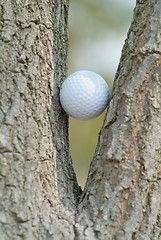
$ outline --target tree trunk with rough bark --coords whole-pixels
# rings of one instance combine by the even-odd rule
[[[62,239],[69,240],[98,240],[158,240],[161,233],[161,97],[160,81],[161,77],[161,0],[137,0],[134,16],[122,54],[119,67],[116,75],[107,114],[102,128],[94,157],[90,167],[89,174],[83,193],[77,183],[69,151],[68,128],[68,118],[62,109],[59,102],[59,89],[66,75],[66,65],[68,41],[68,0],[28,1],[2,0],[0,4],[0,141],[0,240],[38,240]]]

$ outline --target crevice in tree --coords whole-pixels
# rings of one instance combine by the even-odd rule
[[[54,14],[54,23],[53,27],[54,37],[53,61],[54,67],[54,81],[53,92],[54,92],[51,109],[51,114],[50,119],[54,146],[57,151],[56,164],[57,178],[59,195],[62,202],[67,209],[71,208],[76,209],[79,199],[80,195],[82,191],[80,187],[77,182],[76,175],[74,171],[73,166],[72,160],[70,156],[69,149],[69,144],[68,129],[69,125],[68,121],[68,117],[62,108],[60,104],[59,95],[60,87],[66,76],[67,70],[67,59],[68,37],[68,21],[67,23],[69,5],[68,1],[64,2],[55,1],[53,10]]]

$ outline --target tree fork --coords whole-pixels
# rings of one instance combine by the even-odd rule
[[[161,225],[161,210],[160,201],[161,191],[160,176],[161,170],[160,149],[161,137],[159,133],[161,126],[161,99],[160,95],[161,63],[160,59],[161,49],[161,25],[160,21],[161,11],[161,1],[137,1],[134,16],[122,54],[118,70],[115,79],[109,108],[100,135],[94,158],[91,164],[85,189],[82,194],[76,180],[69,151],[68,132],[68,120],[59,103],[59,89],[66,76],[67,67],[68,25],[67,21],[69,4],[67,0],[25,1],[8,0],[0,2],[0,30],[1,34],[0,43],[1,52],[0,61],[0,165],[0,240],[21,239],[75,239],[79,240],[96,239],[111,239],[127,240],[132,239],[159,240]]]

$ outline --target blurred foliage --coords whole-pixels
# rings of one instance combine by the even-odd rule
[[[98,137],[103,121],[105,114],[105,112],[98,117],[94,119],[86,121],[85,121],[74,119],[70,117],[70,126],[69,130],[70,142],[70,150],[74,164],[74,168],[77,175],[77,178],[79,183],[83,188],[85,183],[87,176],[90,163],[94,154],[97,143]]]
[[[70,74],[75,71],[83,69],[94,71],[101,75],[107,82],[111,91],[113,78],[109,73],[108,68],[111,68],[110,61],[113,65],[113,61],[110,50],[105,49],[104,45],[111,44],[108,40],[110,38],[111,43],[118,44],[116,40],[119,40],[121,35],[126,38],[122,33],[127,32],[132,16],[132,9],[136,1],[134,0],[71,0],[70,4],[69,27],[69,49],[68,72]],[[70,150],[79,184],[84,187],[90,163],[93,157],[98,138],[99,132],[103,123],[105,113],[95,119],[86,121],[82,121],[70,118],[69,130],[70,140]],[[118,46],[114,46],[112,50],[113,55],[117,53]],[[107,63],[105,57],[109,57]],[[110,49],[111,45],[107,47]],[[121,50],[118,55],[120,55]],[[116,67],[117,63],[115,63]]]
[[[129,4],[123,4],[124,1],[112,0],[71,0],[71,7],[69,19],[70,23],[70,34],[76,35],[82,38],[84,38],[84,34],[87,33],[93,37],[99,37],[104,34],[108,31],[114,30],[121,33],[123,29],[127,24],[131,18],[131,12],[128,10],[132,10],[131,9]]]

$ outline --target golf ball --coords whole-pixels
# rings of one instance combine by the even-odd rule
[[[60,90],[60,101],[63,108],[68,115],[74,118],[79,119],[83,119],[85,120],[94,118],[101,114],[105,109],[108,103],[109,97],[109,89],[107,84],[105,80],[99,75],[97,73],[85,70],[81,70],[74,73],[67,77],[63,83]]]

